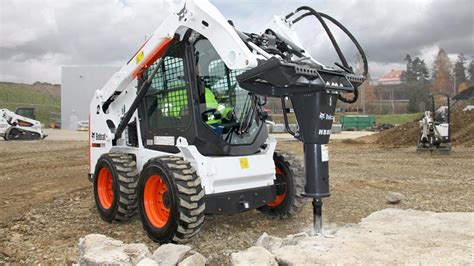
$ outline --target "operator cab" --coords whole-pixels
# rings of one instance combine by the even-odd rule
[[[140,120],[144,122],[141,127],[143,145],[148,148],[168,152],[180,152],[175,145],[177,137],[185,137],[190,145],[195,145],[202,154],[208,156],[238,156],[258,153],[268,136],[262,115],[262,101],[258,96],[241,88],[238,84],[236,77],[241,72],[229,69],[208,40],[201,35],[192,42],[186,41],[175,41],[168,49],[158,72],[154,77],[145,97],[139,109]],[[156,63],[147,69],[139,81],[139,88],[157,67]]]
[[[25,117],[35,120],[36,119],[35,112],[35,108],[31,107],[19,107],[15,109],[15,114]]]

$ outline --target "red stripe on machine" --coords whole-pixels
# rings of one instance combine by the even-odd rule
[[[150,66],[159,58],[162,57],[168,46],[169,46],[173,39],[171,38],[165,38],[163,42],[149,55],[146,57],[134,71],[132,74],[133,78],[136,78],[142,75],[143,72]]]

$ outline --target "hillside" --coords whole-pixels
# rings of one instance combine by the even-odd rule
[[[34,107],[35,109],[37,119],[45,124],[49,124],[50,120],[51,112],[60,113],[60,96],[61,90],[60,85],[55,85],[47,83],[43,83],[37,82],[31,85],[27,84],[4,82],[0,82],[0,108],[6,108],[13,111],[18,107]]]

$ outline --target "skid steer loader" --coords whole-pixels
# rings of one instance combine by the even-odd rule
[[[285,17],[275,16],[260,34],[241,32],[208,1],[187,0],[177,12],[170,15],[128,62],[96,93],[90,104],[90,179],[93,183],[96,205],[101,218],[109,222],[126,220],[139,213],[144,229],[150,238],[159,242],[185,242],[197,234],[207,214],[231,214],[255,209],[272,218],[287,218],[295,215],[302,209],[308,197],[313,198],[316,231],[320,233],[322,198],[329,196],[328,156],[327,148],[337,100],[353,103],[357,100],[357,89],[367,77],[367,61],[363,50],[349,31],[332,17],[307,7],[301,7]],[[267,97],[280,97],[285,111],[285,99],[291,99],[299,126],[297,132],[289,131],[304,143],[305,165],[289,153],[276,150],[276,140],[269,135],[265,125],[267,116],[262,110]],[[342,62],[335,67],[328,67],[315,60],[303,47],[294,29],[294,24],[308,16],[315,17],[324,27]],[[362,55],[365,66],[363,75],[354,74],[327,25],[326,20],[331,21],[348,35]],[[354,94],[352,99],[345,98],[344,94]]]
[[[419,122],[420,129],[417,146],[417,152],[420,153],[428,151],[431,152],[436,152],[442,154],[449,154],[451,150],[451,138],[450,115],[450,99],[448,94],[433,94],[429,97],[431,106],[431,110],[426,110],[423,117]],[[436,98],[445,98],[445,105],[440,104],[439,108],[436,108]]]
[[[0,109],[0,137],[3,137],[6,141],[15,140],[36,140],[43,139],[47,137],[47,135],[43,134],[41,123],[38,121],[21,115],[16,113],[24,113],[32,115],[34,117],[33,108],[17,108],[16,112],[13,112],[7,109]]]

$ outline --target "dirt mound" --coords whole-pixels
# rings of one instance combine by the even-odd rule
[[[35,82],[31,87],[32,89],[40,92],[44,92],[50,95],[55,98],[60,98],[61,96],[61,86],[57,84],[53,84],[41,82]]]
[[[375,139],[374,143],[389,147],[411,146],[415,146],[417,143],[419,132],[419,121],[414,121],[412,122],[406,123],[388,130],[379,133],[373,136]],[[474,111],[464,112],[455,112],[451,114],[451,133],[452,143],[455,145],[474,146]]]
[[[44,82],[36,82],[33,84],[16,83],[12,82],[6,82],[0,81],[0,87],[7,88],[7,89],[24,90],[31,90],[47,94],[54,98],[59,99],[60,99],[61,95],[61,85],[57,84],[53,84]]]

